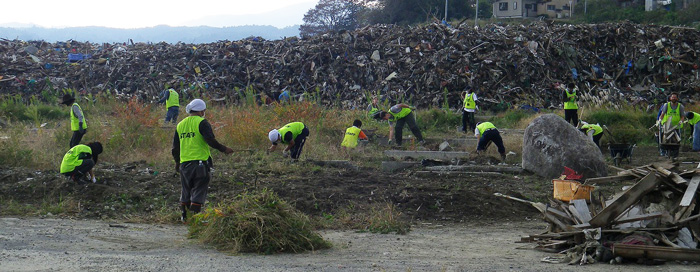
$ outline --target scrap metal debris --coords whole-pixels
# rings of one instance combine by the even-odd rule
[[[522,200],[498,194],[496,195],[531,204],[541,212],[550,226],[547,232],[522,238],[521,242],[536,243],[538,249],[550,252],[563,252],[567,256],[560,258],[548,258],[542,261],[575,264],[586,264],[598,262],[618,263],[627,260],[661,261],[665,260],[700,261],[700,249],[697,249],[700,238],[700,215],[698,207],[698,186],[700,182],[700,169],[680,172],[670,171],[676,166],[669,163],[655,163],[619,172],[616,176],[587,179],[584,184],[600,184],[622,181],[632,182],[624,190],[607,199],[599,190],[585,195],[579,195],[567,201],[557,195],[547,204]]]
[[[0,93],[32,96],[47,90],[75,89],[82,94],[108,93],[118,97],[138,96],[151,102],[167,84],[183,92],[185,97],[200,92],[218,101],[243,102],[246,88],[252,87],[259,102],[268,103],[276,100],[281,92],[286,91],[292,99],[307,99],[313,96],[324,104],[356,109],[365,105],[369,95],[381,95],[389,99],[410,101],[420,107],[449,105],[456,108],[462,103],[459,94],[467,85],[477,88],[483,109],[516,105],[535,107],[559,107],[561,91],[554,88],[554,83],[572,81],[579,83],[582,101],[594,104],[630,104],[645,107],[665,102],[669,90],[680,92],[682,99],[697,99],[700,82],[698,71],[700,44],[700,32],[691,28],[623,23],[569,25],[537,22],[529,24],[511,25],[492,24],[477,29],[463,25],[451,27],[440,24],[418,26],[374,25],[355,30],[330,33],[303,40],[295,37],[271,41],[256,37],[235,41],[220,41],[206,44],[130,43],[101,44],[75,41],[55,42],[0,39]]]

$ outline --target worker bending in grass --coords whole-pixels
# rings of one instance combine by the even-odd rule
[[[382,111],[376,111],[373,117],[379,120],[388,120],[390,125],[389,134],[389,142],[391,142],[395,135],[397,147],[402,145],[402,133],[404,125],[407,124],[414,135],[420,144],[424,144],[424,140],[420,130],[416,122],[415,116],[411,107],[405,104],[398,104],[393,106],[392,106],[388,112]]]
[[[582,131],[589,137],[590,137],[597,146],[600,147],[600,139],[602,138],[603,134],[603,129],[600,125],[596,124],[590,124],[584,121],[581,121],[582,125],[580,129]]]
[[[59,103],[71,107],[70,115],[71,129],[73,133],[69,145],[71,148],[79,144],[83,137],[86,133],[87,126],[87,122],[83,112],[80,106],[75,102],[75,98],[69,94],[65,94],[62,98],[62,102]]]
[[[368,139],[366,135],[361,131],[362,122],[356,119],[353,123],[353,126],[346,129],[345,135],[341,144],[341,147],[345,149],[353,149],[357,146],[360,139],[364,140]]]
[[[179,99],[179,95],[177,91],[171,88],[165,91],[164,91],[158,103],[165,103],[167,112],[164,123],[166,126],[169,121],[173,123],[171,124],[176,124],[178,119],[180,102]]]
[[[234,153],[232,149],[221,144],[216,139],[210,124],[205,118],[206,114],[206,105],[204,101],[200,99],[193,99],[186,107],[186,112],[190,115],[178,123],[173,140],[172,153],[175,163],[175,170],[180,173],[181,185],[180,207],[181,211],[181,221],[186,223],[188,210],[195,214],[200,212],[202,207],[206,200],[209,183],[211,179],[211,169],[213,163],[210,151],[210,147],[226,154]]]
[[[688,123],[691,127],[692,135],[692,147],[693,151],[700,151],[700,125],[697,125],[700,120],[700,114],[690,111],[689,110],[686,114],[686,119]]]
[[[492,141],[497,147],[502,160],[505,161],[506,157],[505,149],[502,138],[499,131],[497,129],[492,123],[488,122],[479,122],[476,126],[475,132],[475,136],[478,140],[477,145],[477,154],[484,153]]]
[[[280,128],[269,131],[268,135],[271,145],[268,149],[268,152],[273,152],[279,143],[287,145],[283,151],[283,157],[291,157],[292,160],[298,160],[301,153],[307,137],[309,136],[309,130],[306,125],[301,122],[292,122]]]
[[[86,145],[80,144],[76,145],[68,150],[68,151],[63,158],[60,167],[60,173],[68,177],[75,182],[81,185],[86,183],[89,180],[96,184],[96,180],[93,169],[98,160],[98,156],[104,151],[100,142],[91,142]],[[89,177],[85,175],[89,173]]]

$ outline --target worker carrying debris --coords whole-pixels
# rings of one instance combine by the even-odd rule
[[[361,131],[362,122],[357,119],[353,121],[353,126],[346,129],[345,135],[343,140],[341,143],[341,148],[349,148],[351,149],[356,148],[360,139],[367,140],[367,136]]]
[[[575,127],[579,126],[578,125],[578,112],[577,95],[578,87],[573,83],[569,83],[566,87],[562,84],[556,83],[555,87],[562,90],[562,99],[564,107],[565,120],[570,123]]]
[[[486,151],[486,150],[492,141],[497,147],[502,160],[505,161],[506,157],[505,149],[502,138],[499,131],[497,129],[491,122],[479,122],[476,126],[475,132],[475,136],[478,140],[477,147],[477,154],[480,154]]]
[[[80,106],[75,102],[75,98],[69,94],[64,94],[60,103],[71,107],[70,116],[71,125],[71,129],[73,132],[69,145],[71,148],[79,144],[83,137],[86,133],[87,126],[87,122],[84,114]]]
[[[474,130],[476,127],[474,116],[475,112],[478,108],[476,102],[478,99],[476,93],[471,90],[473,89],[469,86],[467,86],[466,90],[461,94],[463,101],[462,122],[462,126],[461,131],[466,134],[467,128],[467,123],[469,124],[470,130]]]
[[[385,120],[389,121],[390,128],[389,131],[389,142],[391,142],[395,134],[396,139],[396,146],[402,146],[402,134],[404,125],[407,124],[414,135],[420,144],[424,144],[424,140],[420,130],[416,122],[415,116],[411,107],[402,103],[392,106],[388,112],[384,111],[376,111],[372,118],[379,120]]]
[[[700,114],[690,111],[686,113],[686,119],[688,123],[691,127],[692,135],[692,147],[693,151],[700,151],[700,125],[697,125],[698,122],[700,122]]]
[[[73,181],[81,185],[91,181],[96,184],[96,180],[93,169],[98,160],[98,156],[103,152],[103,148],[100,142],[92,142],[85,145],[79,144],[69,149],[63,158],[60,167],[60,173],[68,177]],[[89,173],[89,177],[85,175]]]
[[[593,142],[599,147],[600,147],[600,139],[602,138],[603,134],[603,128],[598,124],[590,124],[584,121],[581,121],[582,125],[580,129],[582,131],[588,136],[592,138]]]
[[[661,108],[659,118],[657,124],[662,132],[665,132],[659,135],[665,135],[671,129],[675,130],[680,137],[681,133],[680,129],[684,126],[682,122],[685,120],[685,113],[683,104],[678,102],[679,98],[677,93],[672,92],[669,98],[669,102],[665,103]],[[660,148],[660,155],[665,156],[665,150]],[[662,136],[659,143],[662,143],[663,137]]]
[[[226,154],[234,153],[232,149],[223,145],[216,140],[211,125],[205,118],[206,105],[204,101],[200,99],[193,99],[186,107],[186,112],[190,115],[178,123],[173,139],[172,154],[175,164],[175,170],[180,173],[181,185],[180,207],[181,211],[181,222],[187,221],[187,212],[188,210],[195,214],[200,212],[202,206],[206,200],[209,183],[211,179],[210,171],[213,164],[209,146]]]
[[[166,109],[167,110],[165,119],[164,124],[167,124],[170,120],[174,124],[176,124],[178,119],[180,102],[179,99],[179,95],[177,91],[172,88],[168,88],[170,89],[163,91],[160,100],[156,103],[165,103]]]
[[[307,137],[309,136],[309,130],[306,125],[301,122],[292,122],[278,129],[271,130],[268,134],[268,138],[272,145],[268,148],[268,152],[273,152],[279,143],[285,144],[287,145],[283,152],[283,157],[291,157],[292,160],[298,160],[301,153]]]

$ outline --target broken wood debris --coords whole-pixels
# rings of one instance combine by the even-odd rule
[[[574,199],[568,202],[552,199],[547,204],[519,199],[497,193],[495,195],[530,204],[542,213],[550,229],[545,233],[521,237],[521,242],[537,243],[536,248],[548,252],[567,252],[561,262],[572,264],[584,264],[598,262],[614,262],[628,258],[632,259],[645,258],[665,260],[700,261],[700,252],[697,248],[700,237],[700,216],[697,205],[698,183],[700,183],[700,173],[695,171],[677,172],[673,170],[676,165],[669,163],[655,163],[621,171],[616,176],[587,179],[583,184],[606,183],[622,181],[633,185],[623,187],[623,191],[611,196],[607,201],[596,196],[601,195],[600,191],[594,191],[588,201],[584,199]],[[685,177],[693,177],[688,183]]]
[[[94,43],[74,41],[55,42],[0,39],[0,93],[39,97],[43,90],[76,89],[81,95],[108,92],[114,96],[127,98],[136,96],[151,102],[166,85],[182,90],[184,99],[203,94],[214,100],[221,98],[233,103],[245,100],[247,86],[256,91],[256,100],[266,103],[276,100],[286,90],[292,100],[308,99],[313,94],[323,105],[336,105],[347,108],[362,108],[371,95],[380,95],[384,100],[409,101],[416,107],[440,106],[447,104],[454,109],[461,106],[460,92],[468,85],[477,89],[481,109],[518,105],[544,108],[561,106],[561,91],[554,88],[555,83],[569,81],[579,82],[581,103],[623,105],[658,106],[670,89],[680,92],[681,99],[698,100],[700,83],[698,64],[700,33],[696,29],[628,23],[582,24],[576,25],[535,22],[527,24],[490,24],[476,29],[465,25],[450,27],[438,23],[421,26],[373,25],[350,31],[339,31],[304,39],[293,37],[277,40],[252,37],[236,41],[219,41],[205,44],[131,43]]]

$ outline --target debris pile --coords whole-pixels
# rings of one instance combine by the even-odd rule
[[[525,25],[503,25],[493,24],[477,29],[464,25],[453,28],[440,24],[406,27],[391,25],[374,25],[351,31],[331,33],[303,40],[295,37],[271,41],[256,37],[235,41],[221,41],[205,44],[132,43],[109,44],[69,41],[65,42],[25,41],[0,39],[0,93],[31,95],[47,90],[77,89],[81,94],[107,92],[117,96],[138,96],[150,101],[169,84],[187,94],[201,92],[212,98],[234,102],[242,101],[246,87],[252,87],[259,101],[272,102],[285,90],[295,99],[303,99],[305,94],[319,99],[321,103],[353,108],[365,106],[368,94],[380,94],[388,99],[409,101],[420,107],[449,105],[456,108],[462,103],[459,94],[467,85],[477,88],[483,108],[517,105],[535,107],[558,107],[561,102],[560,91],[554,89],[554,83],[574,81],[580,85],[582,101],[595,104],[639,104],[643,107],[664,102],[669,89],[680,92],[682,99],[696,99],[700,83],[698,76],[698,54],[700,50],[700,32],[692,28],[616,23],[589,25],[562,25],[549,22],[537,22]]]
[[[530,242],[537,243],[536,248],[551,252],[565,252],[567,257],[557,258],[548,257],[544,261],[574,264],[583,264],[599,262],[617,263],[628,260],[663,260],[700,261],[700,251],[697,246],[700,239],[700,216],[697,197],[700,180],[700,169],[680,172],[670,171],[675,166],[669,163],[655,163],[619,172],[617,176],[587,179],[584,184],[600,184],[618,181],[632,181],[631,185],[607,200],[599,190],[577,197],[566,198],[558,197],[555,188],[555,197],[548,205],[497,194],[515,200],[529,203],[539,210],[550,225],[547,232],[522,238],[520,242]]]

